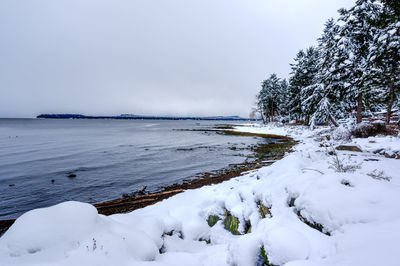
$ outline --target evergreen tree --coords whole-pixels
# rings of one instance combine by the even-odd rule
[[[305,86],[303,83],[303,76],[302,65],[304,60],[305,54],[303,50],[300,50],[294,59],[295,63],[291,64],[291,68],[292,70],[291,75],[289,79],[289,93],[288,108],[290,116],[290,119],[294,119],[299,120],[302,118],[301,99],[300,94],[301,96],[301,91]]]
[[[340,79],[341,76],[340,71],[341,58],[337,46],[338,32],[339,28],[332,18],[326,22],[323,34],[318,40],[318,58],[316,66],[317,72],[311,85],[305,88],[303,94],[308,96],[303,100],[303,108],[307,110],[311,116],[311,125],[313,128],[315,124],[319,124],[328,123],[330,120],[336,127],[337,125],[336,118],[344,118],[348,112],[350,104],[346,101],[345,94],[346,91],[344,86]]]
[[[369,61],[369,66],[371,75],[373,78],[372,83],[375,89],[375,94],[380,96],[380,98],[385,100],[387,107],[386,124],[390,123],[391,114],[393,105],[400,94],[400,17],[398,5],[391,4],[385,4],[380,14],[374,22],[377,30],[370,48]]]
[[[304,106],[304,102],[307,98],[311,96],[312,91],[307,90],[303,90],[313,84],[316,73],[318,72],[317,67],[318,57],[319,59],[318,51],[314,47],[310,47],[305,51],[307,52],[299,51],[295,59],[296,64],[292,64],[292,70],[290,79],[289,92],[290,99],[289,102],[289,111],[291,115],[291,118],[300,119],[305,119],[307,124],[310,116],[312,114],[313,106],[310,105]]]
[[[278,107],[280,117],[286,117],[289,115],[289,111],[288,104],[290,98],[289,97],[289,86],[287,81],[285,80],[287,79],[283,79],[280,83],[279,105]]]
[[[357,0],[355,6],[348,10],[344,9],[339,10],[340,16],[339,21],[342,25],[339,31],[340,38],[338,44],[338,48],[341,49],[340,54],[346,57],[344,61],[337,65],[339,67],[338,72],[341,73],[339,79],[343,81],[345,87],[348,87],[347,95],[351,101],[357,99],[357,123],[360,123],[362,119],[363,102],[367,97],[370,88],[369,79],[370,77],[368,72],[367,63],[369,52],[369,48],[374,36],[374,27],[372,27],[370,22],[379,14],[380,5],[375,0]]]
[[[262,82],[262,88],[260,92],[257,97],[258,102],[257,106],[261,109],[266,121],[273,121],[274,115],[279,115],[281,111],[283,98],[282,95],[282,81],[278,78],[276,74],[272,74],[268,79]]]
[[[398,20],[400,19],[400,1],[396,0],[382,0],[383,4],[384,2],[385,7],[389,9],[393,19],[399,21]],[[394,22],[393,20],[391,21]]]
[[[327,21],[322,35],[318,40],[318,46],[299,51],[291,65],[291,71],[288,84],[285,80],[281,80],[274,74],[262,83],[262,88],[258,96],[257,106],[267,120],[271,120],[276,115],[283,117],[287,116],[291,119],[304,120],[312,125],[330,123],[337,125],[336,120],[347,117],[357,106],[357,122],[362,122],[362,112],[373,112],[381,109],[384,104],[387,109],[386,123],[389,123],[393,105],[399,104],[400,100],[400,0],[356,0],[355,5],[348,10],[344,9],[339,10],[340,18],[336,22],[332,19]]]
[[[318,50],[313,47],[307,48],[306,57],[303,67],[306,74],[305,78],[306,86],[302,88],[301,93],[302,113],[305,118],[307,125],[310,121],[311,117],[315,111],[317,106],[316,107],[315,101],[311,100],[315,97],[312,96],[317,93],[314,91],[315,85],[314,87],[316,76],[318,73],[318,69],[317,67],[319,59],[319,55]]]

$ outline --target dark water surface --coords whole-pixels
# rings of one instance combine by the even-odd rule
[[[132,193],[145,184],[150,192],[159,190],[162,186],[194,177],[200,173],[225,168],[230,164],[243,162],[250,151],[240,149],[258,143],[260,138],[221,135],[212,132],[192,131],[177,131],[173,129],[195,129],[212,127],[227,121],[169,121],[147,120],[66,120],[14,119],[0,119],[0,219],[14,218],[31,209],[48,206],[67,200],[75,200],[93,203],[119,198],[125,193]],[[77,176],[69,179],[70,173]],[[231,149],[234,145],[237,149]]]

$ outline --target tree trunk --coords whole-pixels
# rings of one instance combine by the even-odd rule
[[[263,112],[264,113],[260,116],[263,118],[263,123],[266,124],[267,122],[267,111]]]
[[[329,114],[328,117],[329,119],[335,127],[336,127],[340,126],[338,124],[333,117]]]
[[[274,119],[273,121],[274,116],[274,112],[273,105],[271,105],[271,118],[272,116],[271,120],[273,123]]]
[[[388,125],[390,124],[390,120],[391,116],[392,108],[394,97],[394,76],[392,73],[392,77],[389,89],[389,97],[387,107],[386,121],[386,125]]]
[[[362,93],[361,91],[358,95],[357,113],[357,124],[358,124],[362,122]]]

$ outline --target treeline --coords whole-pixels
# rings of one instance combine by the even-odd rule
[[[400,0],[357,0],[352,9],[339,9],[339,18],[335,20],[331,19],[326,22],[324,30],[316,45],[298,52],[291,67],[292,71],[288,80],[279,78],[275,73],[262,82],[262,88],[257,97],[257,110],[261,115],[264,121],[272,121],[277,117],[284,121],[301,121],[309,125],[324,124],[332,123],[337,126],[336,120],[349,117],[353,112],[357,117],[357,123],[361,122],[363,116],[369,116],[374,112],[386,109],[386,123],[389,124],[394,106],[399,106],[400,83]]]

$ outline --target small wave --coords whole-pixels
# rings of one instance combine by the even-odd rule
[[[160,125],[158,124],[148,124],[144,125],[144,127],[152,127]]]

